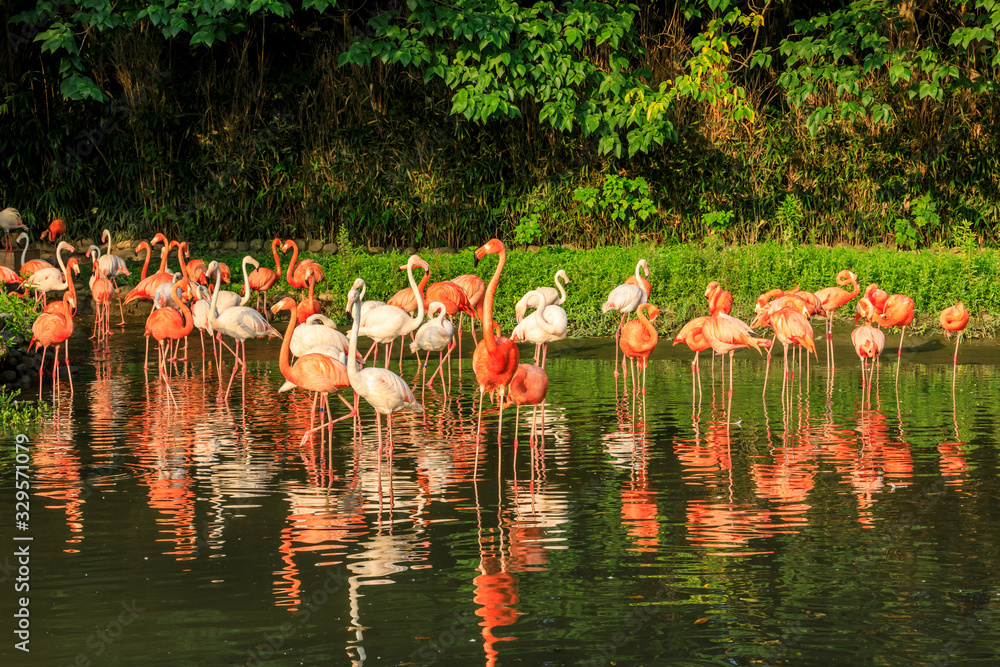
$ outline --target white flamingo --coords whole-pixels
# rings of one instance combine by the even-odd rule
[[[602,314],[613,310],[621,313],[621,319],[615,334],[615,346],[616,354],[614,375],[616,378],[619,374],[617,360],[621,329],[625,321],[627,314],[635,312],[639,305],[647,301],[649,295],[643,287],[644,283],[640,274],[640,269],[645,269],[645,276],[649,275],[648,262],[644,259],[640,259],[636,265],[635,274],[635,285],[625,283],[618,286],[611,291],[606,302],[602,306]]]
[[[564,270],[560,269],[555,275],[554,280],[556,287],[546,286],[540,286],[533,291],[541,294],[546,306],[551,305],[562,306],[567,299],[564,284],[560,282],[560,278],[568,285],[570,281]],[[526,310],[530,306],[527,301],[530,291],[520,299],[515,306],[516,321],[520,323],[524,318]]]
[[[567,335],[568,321],[566,312],[558,305],[548,305],[543,293],[539,290],[534,290],[525,295],[524,299],[528,307],[534,307],[538,309],[526,317],[512,330],[511,339],[516,342],[524,341],[534,343],[536,347],[534,360],[537,365],[539,361],[539,351],[541,350],[541,367],[544,368],[547,354],[547,346],[551,342],[565,339]]]
[[[124,259],[112,254],[111,245],[111,234],[106,228],[102,233],[101,242],[107,242],[107,249],[106,254],[100,256],[98,260],[97,266],[106,277],[111,280],[115,292],[118,296],[120,308],[121,322],[119,323],[122,327],[125,324],[121,296],[118,290],[116,279],[117,275],[131,276]]]
[[[437,369],[432,375],[430,381],[426,382],[427,386],[432,386],[434,377],[441,372],[444,360],[448,358],[455,346],[454,337],[455,330],[452,322],[446,319],[447,309],[443,303],[435,301],[429,304],[428,314],[433,315],[435,311],[439,312],[438,317],[430,319],[421,326],[417,332],[415,338],[410,344],[411,352],[416,353],[419,363],[419,351],[422,350],[427,352],[422,364],[422,381],[426,381],[426,369],[429,356],[432,351],[439,351],[439,365]],[[442,372],[441,377],[442,386],[447,390]],[[447,355],[442,353],[447,348]]]
[[[247,267],[248,264],[252,264],[255,268],[259,268],[259,262],[251,256],[247,255],[242,259],[242,268],[244,280],[244,292],[242,297],[237,293],[227,290],[222,290],[218,298],[218,302],[217,311],[221,313],[231,307],[236,306],[245,306],[250,297],[250,290]]]
[[[18,229],[28,231],[28,227],[23,224],[19,211],[12,206],[0,211],[0,228],[2,228],[5,234],[5,250],[9,255],[13,250],[10,237],[10,233]]]
[[[362,299],[361,314],[362,318],[372,310],[379,307],[387,305],[385,302],[376,300],[364,300],[367,288],[365,281],[359,278],[354,281],[351,289],[359,291],[360,297]],[[353,313],[346,309],[344,311],[353,317]]]
[[[381,425],[381,414],[387,415],[390,447],[392,440],[390,414],[403,410],[423,411],[423,407],[417,402],[410,388],[404,380],[388,369],[370,368],[358,369],[355,362],[358,338],[361,324],[361,297],[359,292],[352,289],[348,296],[347,307],[352,310],[354,318],[346,364],[350,383],[356,393],[355,410],[357,409],[358,396],[363,397],[372,406],[376,413],[380,449],[382,444]],[[413,278],[411,269],[409,276],[412,284]]]
[[[212,261],[206,272],[206,277],[214,272],[216,280],[208,320],[211,326],[217,333],[218,340],[234,353],[235,364],[226,393],[228,397],[232,382],[239,367],[242,363],[244,380],[246,371],[245,354],[245,343],[246,339],[269,336],[281,338],[279,332],[271,326],[259,312],[251,308],[243,306],[233,306],[219,314],[217,308],[222,274],[217,261]],[[222,339],[223,334],[232,337],[236,343],[236,351],[228,347]],[[239,354],[240,347],[244,350],[242,360]]]
[[[357,313],[360,318],[360,333],[374,340],[373,348],[377,359],[377,346],[380,342],[386,346],[385,365],[387,369],[392,348],[392,344],[395,339],[417,329],[420,325],[424,316],[424,303],[413,275],[414,265],[429,271],[429,265],[417,255],[411,255],[407,264],[407,273],[409,282],[417,300],[417,314],[415,318],[396,306],[385,305],[374,308],[365,315],[360,315],[360,292]]]
[[[198,284],[194,284],[195,290],[198,299],[191,305],[192,316],[194,327],[198,329],[202,347],[203,361],[205,353],[204,342],[204,334],[207,332],[213,344],[213,358],[217,359],[215,354],[217,349],[214,342],[214,331],[209,321],[209,317],[211,310],[211,303],[207,288]]]
[[[75,252],[75,248],[63,240],[57,245],[56,256],[59,268],[53,267],[40,269],[24,281],[23,286],[27,289],[32,289],[42,294],[43,310],[47,303],[47,293],[51,291],[65,290],[69,287],[65,279],[65,265],[61,254],[62,250],[67,249],[71,252]]]
[[[347,337],[336,329],[336,324],[329,318],[321,314],[315,314],[310,316],[302,326],[297,326],[293,332],[290,344],[291,355],[298,358],[303,356],[319,346],[329,346],[338,348],[345,355],[349,347],[349,341]]]

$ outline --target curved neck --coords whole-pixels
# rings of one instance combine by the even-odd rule
[[[184,325],[180,337],[188,336],[193,330],[193,321],[191,311],[178,297],[179,287],[181,283],[186,283],[186,279],[174,284],[171,287],[171,298],[175,306],[182,313]]]
[[[152,250],[148,245],[140,245],[139,250],[145,249],[147,253],[142,270],[141,275],[140,282],[146,279],[147,275],[148,267],[150,262]]]
[[[242,263],[242,268],[244,280],[244,291],[240,305],[245,306],[250,297],[250,289],[247,266],[251,257],[246,256]]]
[[[413,275],[413,263],[408,263],[407,273],[409,282],[417,303],[417,316],[414,318],[410,317],[411,325],[414,323],[418,326],[423,319],[425,311],[423,297],[421,293],[421,289],[424,283],[422,282],[419,289]],[[427,270],[423,280],[426,281],[429,276],[429,270]],[[310,295],[311,298],[311,290]]]
[[[167,273],[169,272],[167,267],[169,254],[169,246],[165,245],[161,252],[161,263],[159,268],[158,273]]]
[[[26,234],[25,236],[24,247],[22,251],[21,260],[21,266],[25,265],[26,259],[26,254],[30,241]]]
[[[492,277],[488,284],[484,299],[483,314],[483,338],[486,342],[489,349],[494,349],[497,347],[493,329],[493,313],[494,297],[499,281],[501,273],[506,260],[506,250],[504,246],[499,253],[499,259],[498,264]]]
[[[641,304],[637,310],[637,316],[641,324],[646,331],[649,337],[656,336],[656,332],[650,320],[648,319],[646,314],[650,308],[649,304]]]
[[[217,321],[217,304],[220,292],[221,278],[221,270],[216,269],[216,279],[214,293],[213,291],[208,317],[209,323],[215,328]]]
[[[359,379],[359,373],[356,366],[357,360],[357,349],[361,315],[361,292],[358,297],[355,301],[352,313],[353,322],[349,340],[349,347],[346,360],[346,364],[349,381],[352,386],[356,384]]]
[[[644,281],[640,274],[640,270],[642,265],[642,261],[637,263],[635,270],[635,274],[636,284],[642,292],[644,301],[648,300],[649,296],[646,290]]]
[[[280,279],[281,271],[280,256],[278,252],[279,240],[277,238],[272,241],[272,251],[276,266],[275,273]]]
[[[66,283],[67,294],[65,296],[71,297],[75,303],[76,295],[75,286],[73,282],[71,273],[72,267],[67,265],[64,269],[64,279]]]
[[[102,237],[107,236],[107,250],[105,254],[110,255],[112,251],[111,246],[111,235],[108,229],[103,230]]]
[[[293,276],[296,262],[298,258],[299,250],[296,243],[294,241],[290,241],[292,249],[292,256],[289,262],[287,269],[286,281],[293,287],[302,287],[301,283],[297,284],[293,282],[294,278]]]
[[[855,279],[847,283],[854,287],[850,293],[852,299],[858,296],[860,292],[860,286],[856,279]]]
[[[560,295],[559,299],[555,303],[555,305],[563,305],[566,300],[566,293],[564,285],[561,281],[561,276],[558,272],[555,277],[555,285],[558,290]]]
[[[311,275],[307,280],[308,288],[308,297],[307,297],[310,302],[314,300],[314,295],[315,277]]]
[[[187,243],[186,242],[178,244],[178,259],[181,267],[181,271],[183,278],[187,279],[189,276],[187,265],[184,255],[187,250]],[[221,279],[221,270],[218,275]]]
[[[279,367],[282,374],[287,380],[291,381],[292,368],[289,362],[290,346],[293,333],[297,323],[297,315],[294,307],[287,308],[281,310],[288,310],[290,314],[289,321],[282,343],[279,354]]]
[[[56,255],[57,261],[61,270],[65,272],[66,268],[66,264],[64,262],[62,258],[61,251],[66,247],[63,243],[59,243],[61,244],[57,248]]]
[[[418,293],[421,298],[417,300],[422,300],[422,296],[424,292],[425,287],[429,279],[430,274],[430,270],[426,270],[418,286]]]

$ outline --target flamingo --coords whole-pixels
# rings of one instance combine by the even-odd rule
[[[357,415],[356,408],[339,394],[338,390],[351,386],[346,366],[332,357],[319,353],[308,353],[299,357],[293,366],[289,362],[289,351],[297,324],[296,303],[291,297],[286,297],[272,307],[273,314],[277,315],[282,310],[288,310],[290,314],[288,327],[283,338],[279,358],[280,371],[287,381],[278,391],[282,392],[294,387],[299,387],[322,396],[323,403],[328,421],[314,428],[311,427],[316,408],[316,397],[313,401],[310,428],[304,433],[301,443],[305,443],[311,433],[340,421]],[[329,392],[335,392],[348,408],[348,414],[335,420],[330,419],[331,414],[328,399]]]
[[[246,255],[243,259],[241,264],[244,278],[244,287],[242,296],[231,291],[226,290],[222,290],[218,297],[217,306],[218,312],[222,312],[231,307],[236,306],[246,306],[250,298],[250,292],[251,288],[246,265],[251,264],[258,268],[258,263],[251,255]],[[188,263],[189,272],[192,264]]]
[[[120,308],[121,320],[119,324],[121,327],[125,325],[122,302],[116,280],[117,275],[131,276],[124,259],[112,254],[111,245],[111,234],[106,228],[102,233],[101,241],[108,243],[106,254],[100,256],[97,262],[102,273],[109,278],[118,297]]]
[[[875,361],[882,353],[885,343],[885,337],[882,331],[866,323],[858,327],[852,332],[851,339],[862,364],[862,386],[863,392],[866,382],[865,377],[867,359],[872,359],[872,368],[867,382],[869,398],[875,365]]]
[[[745,348],[754,348],[760,353],[760,347],[770,347],[770,341],[756,337],[752,329],[742,321],[727,315],[721,313],[711,317],[703,324],[703,333],[707,341],[717,355],[724,355],[728,353],[730,361],[730,387],[728,393],[729,400],[731,401],[733,391],[732,366],[734,352],[738,349]]]
[[[263,297],[265,318],[269,318],[269,313],[267,305],[267,291],[271,289],[277,282],[281,275],[281,261],[278,252],[278,247],[281,242],[277,237],[272,242],[271,247],[276,266],[274,270],[264,267],[257,267],[249,276],[249,284],[251,289],[258,292],[257,309],[260,310],[260,301]]]
[[[715,315],[721,312],[727,315],[731,312],[733,301],[732,294],[722,288],[720,284],[716,281],[711,281],[707,286],[705,296],[708,299],[710,314]]]
[[[296,326],[290,342],[290,354],[295,357],[301,357],[310,352],[315,348],[321,346],[331,346],[336,348],[345,355],[349,347],[349,341],[347,337],[336,329],[336,324],[329,318],[321,314],[315,314],[307,318],[303,326]],[[362,361],[359,355],[358,360]]]
[[[385,304],[395,306],[408,313],[412,314],[417,311],[417,303],[418,297],[409,286],[396,292]],[[417,287],[417,292],[419,299],[424,302],[425,310],[428,309],[428,302],[424,294],[424,290],[429,279],[430,271],[428,268],[424,273]],[[404,271],[408,269],[407,265],[399,266],[399,270]]]
[[[642,392],[644,397],[646,392],[646,371],[649,357],[656,347],[658,340],[658,334],[652,323],[659,314],[658,307],[645,302],[636,309],[637,319],[627,323],[623,329],[619,342],[623,357],[633,359],[633,364],[637,361],[643,375],[643,385]],[[633,365],[633,393],[637,393],[637,373]]]
[[[762,325],[770,326],[775,334],[776,339],[782,343],[784,356],[784,372],[782,390],[783,397],[789,377],[788,360],[788,347],[792,345],[799,345],[816,355],[813,331],[807,316],[808,308],[804,304],[800,306],[792,305],[785,305],[775,310],[769,309],[762,310],[759,319]],[[766,395],[767,372],[765,373],[764,391]],[[769,371],[770,350],[768,356],[768,369]]]
[[[22,286],[42,293],[43,310],[47,302],[46,294],[50,291],[63,290],[67,289],[67,282],[63,279],[66,274],[66,265],[62,258],[62,250],[68,250],[75,253],[75,248],[67,242],[63,241],[57,245],[56,255],[59,268],[54,267],[39,269],[28,279],[23,282]]]
[[[472,362],[480,392],[474,473],[478,465],[478,456],[482,417],[482,408],[484,396],[487,391],[493,397],[499,393],[499,401],[498,446],[502,430],[503,396],[519,364],[520,354],[518,347],[513,341],[503,337],[494,335],[493,304],[501,273],[506,261],[506,248],[500,239],[493,238],[474,252],[474,267],[487,254],[499,254],[498,264],[488,284],[484,299],[483,316],[483,334],[475,349]]]
[[[634,276],[630,276],[625,280],[625,284],[638,286],[644,289],[647,299],[651,293],[651,284],[648,279],[649,275],[649,271],[648,266],[644,260],[641,260],[644,270],[644,277],[639,276],[637,272]]]
[[[21,285],[25,279],[8,267],[0,265],[0,281],[4,284],[16,284]],[[15,294],[21,296],[20,292]]]
[[[875,311],[879,313],[883,312],[887,300],[890,295],[884,290],[880,289],[876,283],[871,283],[866,288],[864,292],[864,296],[869,299],[874,307]],[[859,312],[856,316],[856,323],[860,316]]]
[[[711,346],[703,332],[704,324],[712,318],[708,316],[701,316],[691,320],[682,327],[673,341],[673,346],[682,343],[687,344],[690,350],[696,353],[692,365],[692,398],[694,402],[694,387],[695,375],[698,380],[698,394],[701,395],[699,356],[701,351],[709,350]]]
[[[137,254],[145,250],[146,254],[140,277],[140,282],[147,278],[147,273],[152,254],[152,249],[148,242],[142,240],[133,251]]]
[[[958,351],[963,331],[969,321],[970,315],[961,301],[955,305],[944,309],[941,313],[939,319],[939,324],[946,330],[946,335],[950,335],[951,332],[958,332],[953,362],[953,393],[955,386],[955,381],[957,374],[957,359]]]
[[[207,289],[199,285],[196,291],[197,298],[191,306],[192,318],[194,326],[199,330],[199,337],[201,342],[203,362],[205,357],[204,334],[207,332],[213,344],[213,358],[218,362],[215,352],[217,348],[214,343],[214,337],[215,333],[209,322],[209,316],[211,309],[210,299]]]
[[[44,360],[48,347],[55,346],[55,351],[52,376],[54,394],[58,371],[58,359],[59,345],[65,342],[66,348],[64,356],[72,393],[72,377],[69,372],[68,357],[68,340],[73,331],[73,313],[76,307],[75,296],[68,290],[64,295],[60,306],[51,311],[41,313],[32,325],[33,336],[29,344],[29,351],[32,345],[42,348],[42,359],[39,365],[39,400],[41,400],[42,373],[44,364]],[[71,282],[67,271],[66,280]]]
[[[100,270],[96,263],[93,267],[93,274],[89,282],[91,295],[95,302],[95,314],[94,331],[90,339],[97,338],[98,342],[107,342],[110,335],[110,303],[112,288],[111,282]]]
[[[367,290],[367,286],[364,280],[359,278],[354,281],[351,289],[358,291],[362,300],[361,311],[361,316],[364,317],[372,310],[387,305],[385,302],[376,300],[364,300],[365,295]],[[345,311],[353,317],[353,311]]]
[[[10,255],[13,250],[10,237],[11,232],[20,229],[28,232],[28,227],[23,224],[19,211],[11,206],[0,211],[0,228],[2,228],[5,234],[5,252]]]
[[[380,342],[387,347],[385,355],[385,368],[388,368],[389,359],[391,354],[392,342],[398,337],[414,330],[421,325],[424,314],[424,307],[423,300],[417,292],[417,286],[413,274],[413,266],[421,266],[425,271],[429,270],[429,265],[417,255],[411,255],[407,264],[407,271],[409,283],[415,295],[418,313],[416,317],[411,317],[404,311],[394,306],[386,305],[372,309],[365,315],[361,316],[360,327],[360,333],[374,340],[374,349]],[[360,313],[360,292],[357,312]],[[375,354],[377,359],[377,350]]]
[[[828,340],[832,338],[833,320],[834,312],[839,308],[847,304],[859,295],[860,289],[856,275],[849,270],[844,269],[837,274],[836,283],[841,287],[849,285],[853,286],[852,292],[836,287],[829,287],[818,290],[814,295],[820,299],[822,308],[827,317],[826,336]]]
[[[50,224],[46,230],[41,233],[40,240],[44,239],[51,243],[55,243],[57,237],[66,233],[66,227],[64,222],[60,219],[55,219]]]
[[[615,334],[615,348],[616,352],[614,377],[618,377],[618,365],[617,356],[621,331],[628,313],[635,312],[639,305],[646,302],[649,296],[648,288],[644,287],[650,283],[643,281],[640,275],[640,269],[644,269],[647,276],[649,272],[648,265],[645,259],[640,259],[636,266],[634,277],[635,284],[626,283],[613,289],[601,309],[603,314],[612,310],[622,313],[621,319]]]
[[[533,290],[525,295],[522,299],[527,307],[534,307],[538,309],[530,315],[521,319],[520,323],[512,330],[511,339],[516,342],[527,341],[536,344],[535,361],[537,365],[541,348],[541,367],[544,368],[547,354],[547,347],[550,342],[566,339],[568,322],[566,312],[558,305],[549,305],[543,293],[538,290]]]
[[[21,276],[27,277],[33,275],[36,271],[46,268],[54,268],[50,262],[40,259],[34,259],[26,262],[26,255],[30,241],[29,236],[25,233],[20,233],[16,239],[17,243],[25,242],[22,250],[20,272]]]
[[[316,281],[313,272],[313,268],[309,267],[306,272],[305,282],[308,284],[308,296],[299,303],[297,307],[297,319],[299,324],[304,323],[310,316],[321,313],[321,305],[319,301],[314,298],[314,289]]]
[[[382,447],[381,415],[387,415],[390,448],[392,443],[391,414],[402,410],[423,411],[422,405],[417,402],[410,388],[402,378],[387,369],[369,368],[358,370],[355,360],[357,355],[357,346],[362,317],[360,311],[362,298],[359,292],[353,289],[348,294],[347,307],[353,311],[354,318],[349,343],[347,370],[349,381],[357,396],[363,397],[375,409],[376,415],[380,452]],[[415,287],[411,269],[409,275],[410,282]],[[409,260],[420,259],[413,255]],[[423,310],[421,302],[418,309]]]
[[[319,264],[313,260],[308,259],[296,264],[298,258],[299,250],[297,245],[293,240],[289,239],[284,242],[281,247],[282,253],[287,252],[290,247],[294,251],[288,266],[286,276],[286,280],[290,286],[297,288],[303,288],[307,287],[305,282],[306,272],[310,267],[317,283],[324,282],[325,278],[323,270]]]
[[[181,291],[189,286],[190,282],[186,277],[171,287],[170,298],[176,308],[161,308],[151,313],[147,319],[144,334],[147,338],[151,336],[157,341],[159,354],[158,367],[160,374],[169,387],[169,377],[166,371],[167,354],[164,348],[165,344],[169,347],[168,339],[178,341],[192,332],[194,324],[191,311],[178,296]]]
[[[160,268],[157,273],[142,279],[126,296],[123,303],[127,304],[140,299],[152,299],[158,288],[163,284],[173,282],[174,278],[174,273],[168,270],[167,266],[169,251],[172,245],[165,245],[161,250],[161,263]]]
[[[570,281],[565,271],[561,269],[555,274],[554,281],[556,287],[546,286],[541,286],[532,291],[539,293],[546,306],[551,305],[562,306],[566,300],[566,293],[564,284],[560,282],[561,278],[567,285]],[[519,324],[524,318],[526,310],[529,306],[528,301],[528,297],[531,292],[527,292],[515,305],[515,312],[516,320]]]
[[[482,303],[485,293],[486,285],[482,278],[473,274],[465,274],[452,278],[451,282],[459,286],[465,293],[470,305],[476,313],[470,316],[470,332],[475,342],[477,343],[474,328],[474,320],[482,318]],[[464,313],[460,313],[458,329],[459,356],[461,359],[461,330]]]
[[[532,422],[529,440],[529,446],[534,446],[536,438],[536,418],[539,405],[545,401],[549,384],[548,377],[544,369],[536,365],[524,364],[518,364],[509,386],[509,392],[507,402],[504,407],[509,408],[512,404],[516,405],[515,428],[514,443],[516,448],[518,441],[519,410],[521,406],[532,405]]]
[[[865,310],[861,315],[870,322],[876,323],[884,327],[901,327],[901,336],[897,356],[896,382],[898,386],[898,377],[902,346],[905,335],[905,328],[914,320],[914,302],[910,297],[899,294],[888,296],[880,313],[869,299],[861,300],[866,303]]]
[[[419,362],[419,350],[427,351],[424,361],[421,365],[423,370],[422,381],[428,386],[432,386],[434,378],[442,369],[445,358],[449,357],[455,346],[454,339],[454,325],[445,319],[447,312],[446,306],[440,302],[431,302],[428,314],[440,313],[437,318],[432,318],[420,326],[413,341],[409,344],[411,352],[416,354]],[[426,367],[431,351],[439,351],[439,365],[437,369],[432,375],[430,381],[426,381]],[[442,372],[441,377],[442,386],[447,390]],[[446,356],[442,354],[445,349],[449,350]]]
[[[245,378],[246,369],[245,354],[245,341],[250,338],[265,337],[282,337],[257,310],[242,306],[233,306],[219,314],[217,309],[222,275],[217,262],[213,261],[209,266],[207,275],[215,275],[215,290],[212,297],[208,320],[213,330],[217,331],[217,338],[225,345],[221,335],[225,334],[233,338],[236,345],[236,351],[229,348],[234,354],[234,368],[226,392],[227,397],[239,366],[243,364],[243,377]],[[243,359],[239,355],[239,350],[243,347]]]

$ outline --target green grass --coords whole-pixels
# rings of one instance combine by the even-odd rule
[[[0,314],[4,314],[0,321],[0,331],[7,331],[22,336],[27,342],[32,336],[31,327],[38,314],[33,308],[34,303],[30,296],[24,299],[5,293],[0,293]]]
[[[0,386],[0,420],[4,429],[14,429],[23,427],[37,422],[51,412],[51,407],[44,402],[19,400],[20,390],[10,391],[4,387]]]
[[[506,333],[514,326],[513,305],[527,291],[541,285],[551,285],[556,270],[565,269],[569,277],[567,309],[571,336],[609,335],[619,318],[599,311],[608,293],[634,272],[637,259],[647,258],[651,270],[652,302],[660,307],[659,330],[669,334],[690,318],[706,313],[705,286],[712,280],[718,280],[734,295],[734,316],[751,319],[756,296],[772,288],[815,290],[834,285],[837,272],[847,268],[857,273],[862,288],[874,281],[890,293],[908,294],[916,305],[915,331],[937,330],[940,310],[962,300],[972,314],[968,335],[993,336],[997,328],[990,313],[1000,310],[1000,251],[991,250],[903,252],[880,247],[869,249],[763,244],[717,248],[691,245],[605,247],[587,251],[548,246],[535,252],[509,250],[496,298],[495,318]],[[384,300],[406,286],[406,273],[398,269],[408,258],[400,253],[373,255],[357,251],[330,256],[303,254],[323,264],[327,282],[318,287],[318,293],[333,295],[326,311],[341,324],[349,323],[344,308],[347,292],[356,277],[365,278],[369,288],[366,298]],[[497,264],[497,256],[488,256],[474,269],[472,249],[465,249],[453,255],[422,255],[431,267],[431,282],[473,272],[488,281]],[[213,255],[234,269],[232,289],[237,289],[240,254]],[[282,290],[298,295],[283,282],[271,294],[271,300]],[[853,304],[837,313],[842,319],[853,315]],[[271,265],[270,256],[263,252],[255,255],[266,266]]]

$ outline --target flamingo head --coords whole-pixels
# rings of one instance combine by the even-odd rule
[[[285,297],[271,307],[272,314],[276,314],[282,310],[288,310],[294,313],[297,309],[297,305],[295,301],[292,297]],[[295,319],[294,314],[292,319]]]
[[[96,264],[98,259],[100,255],[100,249],[95,245],[89,245],[86,255],[91,258],[93,264]]]
[[[855,325],[862,317],[870,323],[875,314],[875,307],[867,296],[861,298],[858,303],[856,310]]]
[[[346,310],[351,313],[358,302],[359,304],[361,299],[360,292],[356,288],[352,288],[348,293]],[[355,285],[360,282],[364,286],[364,281],[360,278],[355,281]]]
[[[179,243],[178,244],[185,258],[189,258],[190,254],[188,242],[184,241]]]
[[[81,270],[79,266],[79,260],[73,256],[66,264],[66,269],[69,271],[74,271],[78,276]]]
[[[658,316],[660,311],[657,306],[647,303],[640,305],[640,308],[645,308],[647,316],[650,321],[654,321]]]
[[[171,244],[163,233],[157,233],[150,242],[151,247],[155,247],[158,243],[162,243],[166,246],[171,247]]]
[[[66,233],[66,227],[64,221],[60,219],[55,219],[50,224],[46,231],[48,235],[48,239],[50,242],[54,242],[55,238]]]
[[[218,261],[212,260],[208,265],[204,275],[214,277],[216,272],[220,271],[220,266]]]
[[[433,316],[436,311],[440,311],[443,318],[447,313],[447,308],[442,302],[436,301],[430,303],[428,307],[428,315]]]
[[[108,229],[104,229],[102,232],[101,238],[101,242],[104,243],[109,241],[110,239],[110,232]]]
[[[298,247],[294,240],[288,239],[282,243],[281,248],[282,253],[288,252],[290,248],[298,252]]]
[[[555,278],[557,279],[561,277],[565,284],[569,284],[570,280],[568,276],[564,270],[561,269],[556,273]]]
[[[707,286],[704,296],[707,298],[716,290],[721,289],[721,285],[716,281],[711,281]]]
[[[502,241],[496,238],[493,238],[475,251],[474,260],[474,267],[477,266],[479,261],[487,254],[499,254],[505,252],[505,247]]]
[[[227,284],[231,282],[231,271],[229,267],[223,262],[219,262],[218,267],[221,272],[222,276],[222,282],[227,283]],[[257,262],[251,258],[255,266],[256,267],[260,265]]]
[[[273,251],[276,251],[277,249],[281,244],[281,240],[278,238],[274,238],[272,241],[271,246]]]
[[[644,276],[647,278],[649,277],[650,273],[647,260],[645,259],[640,259],[637,266],[642,268],[644,272]]]
[[[15,243],[21,243],[23,239],[25,241],[29,241],[29,238],[27,234],[22,232],[16,238]]]
[[[151,252],[151,247],[149,243],[145,241],[141,241],[138,245],[135,250],[136,253],[144,249],[148,252]]]

